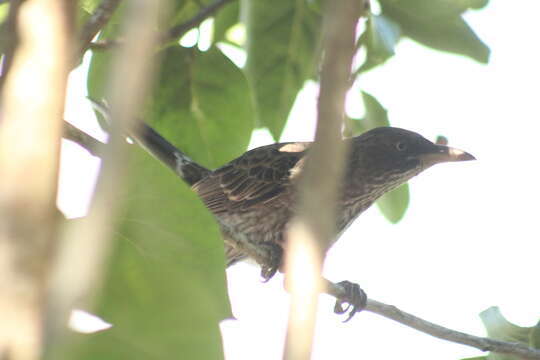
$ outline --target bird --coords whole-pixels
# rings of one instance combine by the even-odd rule
[[[286,229],[289,220],[294,216],[297,197],[297,183],[312,144],[311,142],[293,142],[275,143],[250,150],[217,169],[211,170],[197,163],[144,122],[139,122],[130,136],[151,154],[171,169],[193,189],[218,222],[224,239],[227,267],[247,258],[255,258],[261,267],[261,275],[266,282],[279,270],[282,264]],[[415,132],[395,127],[377,127],[358,136],[342,140],[348,143],[348,153],[346,157],[344,174],[338,197],[335,241],[339,236],[358,216],[372,205],[378,198],[434,165],[441,163],[475,160],[474,156],[464,151],[441,144],[434,143]],[[344,303],[355,303],[349,318],[366,305],[365,293],[355,284],[345,281],[340,284],[346,287],[347,296],[336,303],[335,311],[339,313],[345,312],[340,305]]]

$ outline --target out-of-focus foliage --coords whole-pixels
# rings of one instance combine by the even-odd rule
[[[289,113],[297,94],[305,82],[314,72],[317,59],[317,53],[321,26],[319,14],[311,9],[305,1],[274,1],[270,4],[265,0],[242,0],[241,4],[244,9],[247,37],[246,49],[247,53],[247,62],[245,70],[251,85],[257,118],[259,126],[268,127],[275,140],[279,139]]]
[[[125,211],[121,217],[114,249],[108,263],[105,282],[95,313],[113,325],[112,329],[88,335],[77,335],[75,345],[54,352],[55,358],[70,359],[165,359],[179,357],[189,359],[216,359],[223,357],[218,322],[231,315],[225,282],[223,248],[217,225],[197,196],[170,171],[141,150],[133,146],[129,183],[124,192]]]
[[[480,317],[487,331],[488,337],[495,339],[510,342],[522,343],[530,347],[540,349],[540,321],[536,326],[530,327],[520,327],[510,322],[503,316],[498,307],[491,307],[481,313]],[[486,356],[479,357],[472,359],[463,359],[466,360],[472,360],[476,359],[481,360],[517,360],[521,358],[513,356],[491,352]]]

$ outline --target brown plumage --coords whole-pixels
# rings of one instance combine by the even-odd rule
[[[249,256],[254,256],[261,262],[263,278],[269,279],[276,272],[281,262],[285,228],[294,212],[296,199],[296,180],[302,171],[305,158],[309,152],[310,142],[272,144],[251,150],[227,164],[213,171],[208,170],[194,162],[145,124],[136,138],[144,147],[174,170],[180,177],[190,184],[219,222],[224,237],[228,266]],[[473,156],[463,151],[436,144],[411,131],[389,127],[374,129],[348,140],[350,150],[346,160],[346,168],[338,208],[337,228],[340,233],[360,214],[385,193],[402,184],[432,165],[443,162],[473,160]]]

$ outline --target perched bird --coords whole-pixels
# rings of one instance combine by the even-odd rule
[[[261,266],[261,275],[268,281],[280,267],[283,256],[284,235],[287,224],[294,212],[297,192],[295,185],[299,175],[302,171],[311,143],[307,142],[277,143],[253,149],[215,170],[210,170],[196,163],[145,123],[140,123],[132,136],[137,142],[170,168],[194,190],[217,219],[223,235],[228,266],[248,257],[254,257]],[[349,142],[349,152],[346,159],[345,172],[338,203],[337,228],[339,233],[346,229],[353,220],[385,193],[406,182],[411,178],[435,164],[446,162],[474,160],[473,156],[464,151],[431,142],[415,132],[393,127],[379,127],[366,132],[359,136],[344,140]],[[354,305],[352,314],[359,310],[365,300],[354,286],[349,291],[357,292],[346,299],[341,299],[341,303],[361,302]],[[345,285],[355,285],[344,281]]]
[[[251,248],[261,248],[260,252],[279,252],[284,240],[284,230],[293,213],[296,193],[295,182],[302,170],[311,142],[276,143],[251,150],[221,167],[212,171],[197,164],[146,124],[141,123],[134,135],[136,141],[177,173],[200,197],[219,222],[226,241],[226,252],[229,266],[247,257]],[[445,162],[473,160],[473,156],[463,151],[443,145],[438,145],[411,131],[390,127],[379,127],[353,138],[345,140],[350,143],[338,212],[337,228],[340,233],[360,214],[385,193],[395,188],[434,164]],[[263,276],[269,279],[275,272],[281,259],[277,259],[280,255],[267,255],[273,263],[263,264]]]

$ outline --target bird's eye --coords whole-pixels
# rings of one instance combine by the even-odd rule
[[[407,144],[404,142],[397,142],[395,146],[398,151],[405,151],[407,148]]]

